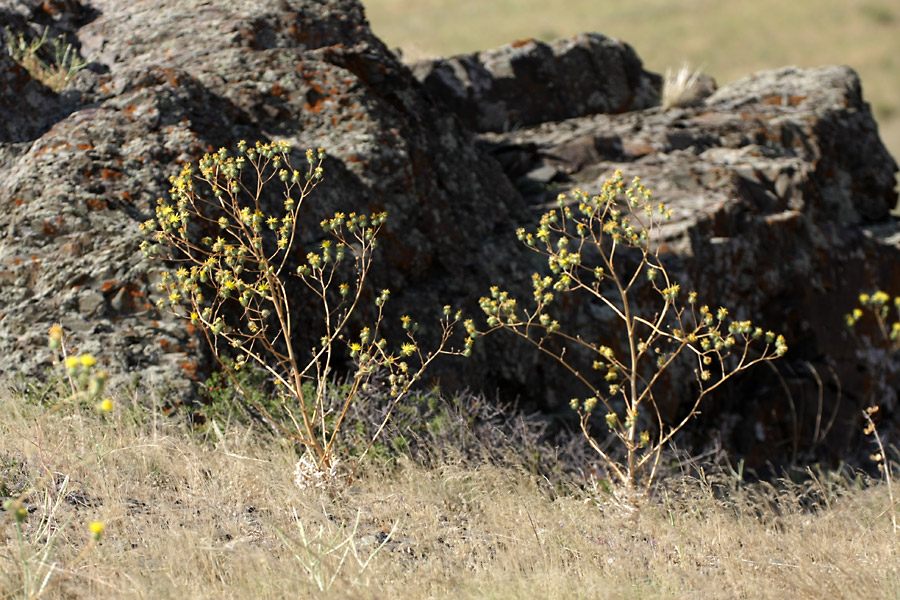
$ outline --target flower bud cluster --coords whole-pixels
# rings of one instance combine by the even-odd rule
[[[74,395],[90,401],[98,400],[102,395],[109,378],[108,371],[98,367],[98,360],[94,355],[87,353],[66,356],[63,329],[59,324],[55,324],[48,330],[48,348],[63,354],[62,363],[71,386]],[[100,410],[107,411],[112,408],[112,400],[104,399],[97,405]]]
[[[860,306],[855,308],[845,316],[845,323],[852,328],[863,318],[865,312],[869,312],[874,318],[877,326],[885,339],[894,350],[900,349],[900,295],[892,299],[890,295],[880,290],[871,294],[861,293],[858,298]],[[891,322],[891,308],[893,308],[895,321]]]

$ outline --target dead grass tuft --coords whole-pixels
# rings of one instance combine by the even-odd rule
[[[694,70],[688,63],[683,63],[681,67],[674,72],[670,69],[666,70],[663,82],[661,105],[665,109],[691,106],[699,102],[711,92],[702,80],[702,72],[698,69]]]

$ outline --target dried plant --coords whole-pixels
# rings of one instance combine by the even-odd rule
[[[690,106],[696,103],[709,93],[702,77],[702,72],[698,69],[694,70],[688,63],[684,63],[677,71],[673,72],[669,69],[666,70],[663,82],[661,103],[664,109]]]
[[[879,434],[873,417],[879,410],[878,405],[872,405],[862,412],[866,425],[864,432],[867,435],[872,435],[877,445],[878,451],[869,457],[876,463],[881,474],[887,486],[890,505],[888,510],[891,516],[891,520],[894,532],[900,531],[896,515],[894,497],[892,487],[891,465],[887,457],[885,449],[881,438]]]
[[[141,227],[154,235],[154,242],[145,241],[141,247],[148,256],[162,256],[179,268],[163,274],[159,288],[167,297],[158,301],[159,308],[186,319],[202,330],[216,358],[250,405],[276,428],[304,448],[308,456],[298,463],[297,482],[319,486],[335,472],[335,445],[349,407],[371,385],[380,385],[395,407],[438,355],[470,353],[470,338],[462,349],[451,349],[448,344],[461,315],[446,305],[440,324],[442,334],[435,350],[422,351],[415,337],[418,326],[408,315],[400,319],[407,338],[394,349],[379,332],[390,290],[382,290],[375,299],[377,314],[372,325],[350,332],[351,317],[360,305],[378,237],[388,214],[337,213],[319,223],[326,239],[306,255],[306,261],[293,271],[319,304],[321,322],[317,346],[298,348],[294,318],[297,298],[288,291],[289,260],[297,242],[296,232],[305,200],[323,176],[324,150],[307,151],[308,172],[302,174],[291,167],[288,142],[250,145],[241,141],[236,158],[223,149],[199,160],[199,173],[189,164],[172,181],[171,202],[159,199],[155,218]],[[265,370],[273,380],[289,416],[288,422],[279,421],[243,387],[234,372],[250,362]],[[336,361],[347,354],[354,365],[343,389],[343,401],[337,413],[328,410],[326,389],[334,377]],[[264,212],[263,187],[273,182],[283,185],[283,205],[273,212]],[[227,351],[236,354],[233,368],[224,358]],[[200,188],[209,188],[212,200],[200,193]],[[381,433],[383,422],[370,443]]]
[[[577,189],[571,198],[560,194],[557,208],[543,214],[535,234],[520,229],[517,236],[528,247],[546,257],[550,275],[533,274],[533,308],[524,310],[508,293],[493,286],[490,298],[482,298],[480,305],[487,317],[488,333],[498,330],[510,331],[553,358],[590,391],[587,398],[571,400],[571,407],[579,413],[582,433],[613,476],[614,482],[630,493],[640,482],[646,490],[653,484],[663,449],[697,412],[702,401],[734,375],[757,364],[781,356],[788,350],[784,338],[745,321],[732,320],[724,306],[714,310],[698,304],[696,292],[687,293],[686,305],[679,285],[673,281],[659,253],[659,226],[672,215],[663,203],[654,204],[650,194],[637,178],[627,187],[619,171],[605,183],[600,195],[591,197]],[[565,333],[550,311],[561,295],[583,292],[606,308],[618,323],[621,337],[610,345],[575,334]],[[667,423],[655,394],[664,373],[679,360],[691,360],[697,394],[682,418]],[[618,440],[625,457],[623,462],[592,431],[592,416],[599,405],[605,409],[605,425],[614,440]],[[638,300],[642,294],[657,298],[650,306]],[[586,365],[579,364],[579,353],[590,356]]]

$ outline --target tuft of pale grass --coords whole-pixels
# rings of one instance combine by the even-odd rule
[[[694,69],[686,61],[679,69],[674,72],[667,67],[663,82],[661,102],[663,108],[667,110],[673,108],[692,106],[702,100],[708,93],[708,86],[704,85],[702,78],[702,73],[700,69]]]
[[[3,32],[3,41],[10,56],[29,72],[32,77],[56,92],[62,91],[77,72],[88,67],[88,61],[80,57],[77,51],[71,43],[67,43],[64,36],[57,37],[48,43],[49,28],[45,27],[42,33],[28,41],[22,31],[13,31],[8,25]]]
[[[111,414],[84,408],[48,415],[37,430],[34,424],[46,409],[9,393],[0,399],[0,458],[8,465],[0,489],[37,484],[45,467],[58,478],[69,477],[65,499],[54,517],[62,530],[51,561],[53,572],[42,598],[374,598],[654,598],[658,597],[747,598],[895,597],[900,587],[887,490],[876,482],[821,476],[807,484],[747,485],[725,475],[685,477],[668,481],[649,505],[633,516],[597,509],[577,481],[552,486],[520,466],[447,458],[428,467],[401,456],[388,468],[368,467],[350,487],[329,491],[297,489],[293,479],[296,451],[251,425],[222,425],[215,440],[204,440],[180,422],[155,412],[152,399],[119,397]],[[0,530],[0,573],[14,573],[12,523],[5,515]],[[28,539],[41,516],[36,494],[26,494]],[[91,522],[105,524],[101,540],[85,552]],[[0,577],[0,598],[17,593]],[[313,574],[330,583],[324,593]],[[316,572],[302,568],[300,558]]]

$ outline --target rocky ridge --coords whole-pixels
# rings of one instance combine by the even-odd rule
[[[0,1],[0,23],[36,36],[46,25],[52,35],[65,35],[91,63],[60,94],[45,87],[0,50],[0,104],[8,118],[0,127],[0,349],[7,358],[0,368],[9,373],[40,374],[49,364],[45,331],[58,320],[114,371],[157,385],[165,381],[179,389],[208,370],[208,355],[196,332],[152,308],[159,268],[139,253],[138,224],[149,217],[179,165],[242,139],[288,139],[297,148],[326,147],[326,181],[315,193],[310,223],[335,210],[387,210],[391,218],[372,285],[392,288],[395,307],[438,307],[450,302],[476,312],[475,300],[493,283],[522,291],[537,263],[515,242],[514,227],[533,224],[544,203],[574,186],[592,192],[617,168],[640,178],[676,212],[666,232],[667,254],[687,287],[787,335],[792,350],[778,377],[761,377],[704,412],[723,444],[761,463],[838,456],[854,443],[859,405],[885,384],[871,378],[873,356],[858,349],[843,330],[841,316],[851,308],[859,289],[900,290],[894,205],[896,164],[884,148],[854,72],[847,67],[772,70],[723,87],[694,106],[664,110],[658,106],[659,76],[645,71],[629,45],[591,33],[547,44],[527,40],[482,53],[405,66],[373,35],[356,0],[195,0],[133,1]],[[441,365],[442,384],[515,395],[552,411],[576,392],[528,348],[497,338],[479,346],[477,360]],[[587,335],[604,335],[590,306],[573,305],[568,320]],[[892,420],[897,396],[888,383],[883,409]],[[815,424],[822,415],[836,415],[827,436]],[[835,380],[819,388],[807,365]],[[315,244],[317,232],[302,230],[302,244]]]

